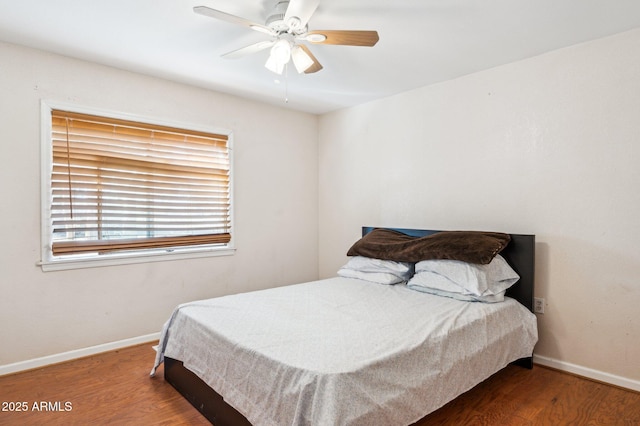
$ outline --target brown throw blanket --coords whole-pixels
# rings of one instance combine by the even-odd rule
[[[416,262],[432,259],[447,259],[479,264],[487,264],[509,244],[511,238],[508,234],[492,232],[470,231],[444,231],[422,237],[413,237],[396,231],[385,229],[374,229],[355,243],[348,251],[347,256],[360,256],[404,262]]]

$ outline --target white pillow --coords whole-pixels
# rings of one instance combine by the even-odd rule
[[[505,291],[489,294],[477,295],[459,286],[444,276],[430,272],[423,271],[417,273],[411,278],[407,284],[408,288],[422,292],[448,297],[464,301],[472,301],[489,303],[502,302],[504,298]]]
[[[418,262],[415,266],[416,276],[426,273],[441,276],[446,280],[440,280],[432,276],[437,279],[435,282],[439,289],[448,291],[444,283],[449,282],[464,290],[462,294],[469,294],[477,296],[495,295],[503,292],[519,280],[519,276],[500,255],[496,255],[489,264],[474,264],[453,260],[429,260]],[[425,281],[426,275],[413,284],[431,287],[430,283]]]
[[[354,270],[352,269],[342,268],[338,270],[338,275],[343,277],[350,278],[355,278],[363,280],[380,284],[384,284],[389,285],[401,283],[407,281],[393,274],[381,272],[366,272]]]
[[[338,271],[338,275],[343,277],[356,278],[383,284],[393,284],[405,282],[413,275],[414,267],[413,263],[391,261],[360,256],[354,256],[349,258],[348,262]]]
[[[448,297],[459,300],[464,301],[475,302],[492,303],[496,303],[504,301],[504,292],[496,295],[479,296],[465,295],[458,293],[452,292],[448,292],[431,288],[424,287],[418,286],[412,286],[410,285],[407,287],[420,292],[432,294],[439,296]]]

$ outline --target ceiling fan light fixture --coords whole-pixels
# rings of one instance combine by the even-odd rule
[[[283,63],[278,63],[275,59],[273,55],[270,55],[265,64],[265,67],[269,70],[277,74],[281,75],[283,72],[285,64]]]
[[[291,54],[292,60],[299,74],[305,71],[314,64],[314,61],[300,46],[296,45],[291,49]]]
[[[271,49],[271,54],[277,62],[285,64],[289,61],[291,54],[291,42],[285,39],[280,39],[275,43]]]
[[[282,74],[284,67],[289,61],[291,57],[291,42],[285,39],[280,39],[275,43],[271,49],[269,57],[265,65],[265,67],[273,72],[278,74]]]

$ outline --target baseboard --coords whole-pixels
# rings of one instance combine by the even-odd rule
[[[533,359],[534,363],[581,376],[597,381],[628,389],[638,392],[640,392],[640,381],[627,378],[588,368],[555,359],[534,354]]]
[[[4,365],[0,365],[0,376],[43,367],[49,365],[110,351],[149,342],[159,340],[160,332],[103,344],[66,352]]]

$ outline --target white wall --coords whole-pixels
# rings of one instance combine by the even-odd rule
[[[319,154],[320,198],[320,277],[332,276],[345,259],[346,250],[360,235],[361,225],[412,227],[435,229],[471,229],[537,234],[536,295],[547,299],[546,313],[539,316],[540,339],[535,351],[538,355],[638,381],[640,377],[640,59],[640,29],[602,39],[322,116],[320,121]]]
[[[316,279],[318,274],[317,259],[317,133],[318,119],[315,115],[294,112],[217,93],[7,44],[0,43],[0,189],[1,196],[0,213],[0,326],[0,366],[16,362],[158,332],[176,305],[185,301]],[[154,118],[231,129],[234,133],[235,173],[235,242],[238,251],[232,256],[44,273],[36,264],[40,256],[40,99],[49,99]]]

